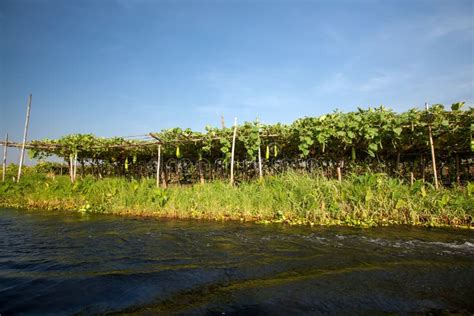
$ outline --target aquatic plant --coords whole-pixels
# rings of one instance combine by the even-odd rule
[[[325,177],[321,172],[291,172],[266,177],[261,181],[242,182],[233,188],[223,181],[216,181],[198,185],[172,186],[165,189],[156,189],[154,179],[144,178],[140,180],[113,177],[97,179],[87,175],[72,185],[66,176],[49,176],[43,173],[36,173],[28,170],[20,183],[9,181],[0,184],[0,205],[29,208],[40,208],[112,214],[126,214],[167,217],[268,222],[284,222],[292,224],[369,226],[398,224],[419,225],[457,225],[471,226],[474,213],[474,201],[473,184],[469,183],[466,187],[457,186],[435,190],[431,184],[418,180],[412,185],[382,173],[351,174],[341,181]]]

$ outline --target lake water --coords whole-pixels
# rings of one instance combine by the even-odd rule
[[[400,227],[371,229],[300,227],[195,221],[183,221],[4,209],[0,209],[0,312],[2,316],[16,314],[93,314],[102,313],[163,314],[292,314],[407,312],[437,312],[448,311],[468,314],[474,311],[474,232],[465,230],[432,229]]]

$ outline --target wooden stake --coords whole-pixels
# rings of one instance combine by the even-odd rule
[[[258,149],[258,158],[259,174],[259,178],[261,179],[263,178],[262,161],[261,152],[261,148],[260,131],[260,127],[259,129],[259,139],[260,143]],[[257,125],[258,123],[258,118],[257,120]]]
[[[161,144],[159,144],[158,147],[157,168],[156,175],[156,186],[159,187],[160,187],[160,178],[161,160]]]
[[[439,187],[438,182],[436,165],[435,156],[435,150],[432,135],[432,129],[431,124],[428,124],[429,137],[431,152],[432,160],[432,164],[434,179],[435,188],[438,189]],[[425,108],[427,112],[429,108],[427,103],[425,103]]]
[[[72,154],[69,154],[69,163],[68,161],[69,169],[69,179],[71,179],[71,183],[74,183],[74,178],[73,173],[74,175],[74,170],[72,170]]]
[[[339,163],[336,170],[337,170],[337,174],[338,180],[340,183],[342,180],[342,175],[341,166],[343,166],[343,162],[344,161],[340,162]]]
[[[225,116],[221,115],[221,125],[223,130],[225,127],[225,122],[224,117]]]
[[[71,183],[74,183],[73,168],[73,156],[71,153],[69,156],[69,171],[70,179]]]
[[[203,169],[203,160],[199,160],[197,163],[199,171],[200,183],[202,186],[205,182],[205,179]]]
[[[2,170],[3,168],[2,178],[2,182],[6,181],[5,180],[6,172],[7,152],[8,142],[8,133],[6,133],[5,142],[4,144],[3,157]]]
[[[30,94],[28,100],[27,110],[26,117],[24,132],[23,140],[20,157],[19,167],[18,171],[17,182],[19,182],[21,177],[22,167],[24,159],[25,145],[26,145],[27,135],[29,123],[30,112],[32,100],[32,94]]]
[[[233,185],[234,183],[234,160],[235,148],[235,144],[237,129],[237,118],[235,118],[234,121],[234,128],[232,144],[231,157],[231,167],[230,184]]]
[[[401,153],[399,152],[397,153],[396,164],[396,172],[398,176],[400,172],[400,159]]]
[[[73,179],[74,181],[72,182],[75,182],[77,173],[77,154],[78,156],[77,151],[74,156],[74,162],[73,175]]]

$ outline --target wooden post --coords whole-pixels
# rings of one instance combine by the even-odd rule
[[[30,112],[32,100],[32,94],[30,94],[28,100],[27,110],[26,117],[24,132],[23,141],[20,156],[19,168],[18,171],[17,182],[19,182],[21,177],[22,167],[24,159],[24,155],[27,137],[27,135],[29,123]]]
[[[260,127],[259,129],[259,144],[260,142],[258,149],[258,159],[259,175],[259,179],[262,179],[263,177],[262,161],[261,152],[261,146],[260,131]],[[259,124],[258,118],[257,120],[257,124]]]
[[[337,173],[338,181],[341,182],[342,180],[342,174],[341,167],[344,165],[344,161],[340,161],[337,167]]]
[[[160,187],[160,178],[161,160],[161,144],[159,144],[158,147],[157,165],[156,178],[156,186],[159,187]]]
[[[412,170],[410,173],[410,185],[413,185],[414,181],[414,174]]]
[[[71,183],[74,183],[73,168],[73,156],[71,153],[69,156],[69,171],[70,179]]]
[[[435,188],[438,189],[439,187],[438,182],[436,165],[435,156],[435,150],[432,135],[432,130],[431,123],[429,123],[428,126],[429,135],[429,139],[431,151],[432,160],[432,164],[434,179]],[[429,108],[427,103],[425,103],[425,108],[427,112]]]
[[[398,177],[400,173],[400,159],[401,153],[399,152],[397,153],[396,164],[396,173]]]
[[[456,181],[459,186],[461,183],[460,165],[460,163],[459,154],[456,154]]]
[[[231,167],[230,184],[233,185],[234,183],[234,162],[235,148],[235,144],[237,129],[237,118],[235,118],[234,121],[234,128],[232,144],[231,157]]]
[[[7,152],[8,142],[8,133],[6,133],[5,142],[4,144],[3,157],[2,170],[3,168],[2,178],[2,182],[6,181],[5,180],[6,172]]]
[[[74,181],[75,183],[77,172],[77,155],[78,157],[77,151],[74,156],[74,161],[73,176]]]
[[[224,117],[225,116],[221,115],[221,126],[223,130],[225,127],[225,122]]]

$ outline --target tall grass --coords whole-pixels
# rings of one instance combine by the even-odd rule
[[[350,175],[340,182],[336,180],[326,178],[320,174],[297,173],[293,172],[265,178],[263,181],[256,181],[241,183],[234,187],[220,181],[212,182],[201,185],[174,187],[163,189],[156,188],[154,179],[131,180],[123,178],[107,178],[99,180],[88,176],[71,185],[67,176],[50,176],[40,173],[31,173],[24,176],[19,184],[10,181],[0,184],[0,205],[13,207],[30,208],[56,209],[115,214],[128,214],[166,217],[269,222],[284,222],[302,224],[347,225],[368,226],[398,224],[421,225],[463,225],[471,227],[474,214],[474,185],[470,184],[466,187],[443,188],[437,191],[430,184],[417,181],[411,186],[398,179],[391,178],[384,174],[372,173],[361,175]]]

